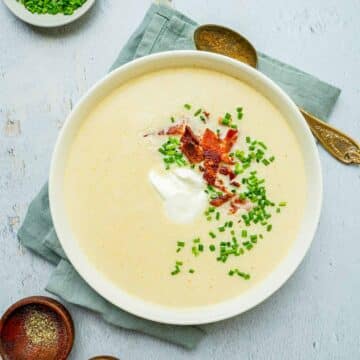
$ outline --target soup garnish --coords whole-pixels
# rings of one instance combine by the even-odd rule
[[[268,198],[265,179],[259,177],[256,170],[251,170],[252,165],[256,163],[268,166],[275,161],[275,156],[267,154],[268,146],[262,141],[245,136],[246,150],[235,147],[239,134],[238,124],[234,121],[242,120],[244,116],[243,107],[236,107],[236,117],[229,112],[218,118],[218,124],[227,130],[224,137],[221,136],[221,129],[214,131],[207,126],[202,133],[196,133],[184,118],[177,122],[175,116],[170,117],[172,125],[168,128],[159,131],[156,135],[168,137],[158,150],[162,156],[166,171],[173,166],[183,167],[188,166],[202,174],[203,179],[207,185],[204,191],[208,197],[208,207],[204,213],[206,219],[210,222],[219,222],[222,214],[217,209],[226,207],[228,215],[234,215],[234,221],[230,220],[208,232],[210,239],[217,239],[218,243],[209,245],[208,250],[215,253],[217,261],[225,263],[230,256],[241,256],[252,250],[257,243],[265,238],[262,233],[250,233],[244,228],[253,225],[261,225],[266,232],[273,230],[270,220],[274,212],[281,213],[281,207],[286,206],[286,202],[282,201],[277,205]],[[192,240],[191,252],[196,257],[207,250],[199,237]],[[210,118],[210,113],[199,107],[192,116],[199,119],[205,124]],[[236,268],[228,270],[229,277],[236,275],[245,280],[249,280],[251,275]],[[170,275],[176,275],[181,273],[183,262],[177,260]],[[186,241],[177,241],[176,254],[185,249]],[[194,107],[190,104],[184,104],[184,109],[189,111]],[[189,274],[195,274],[195,269],[188,269]]]

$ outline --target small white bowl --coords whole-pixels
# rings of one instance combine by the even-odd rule
[[[320,163],[316,144],[307,124],[294,103],[274,82],[256,70],[242,63],[217,54],[197,51],[174,51],[160,53],[138,59],[120,67],[95,84],[85,95],[69,115],[62,129],[55,148],[50,169],[49,189],[50,207],[56,232],[68,258],[81,276],[102,296],[115,305],[135,315],[158,322],[184,325],[208,323],[232,317],[250,309],[266,299],[282,286],[298,267],[309,248],[315,233],[320,215],[322,200],[322,179]],[[280,264],[262,281],[256,284],[248,291],[238,296],[217,304],[185,309],[172,308],[147,302],[128,293],[113,283],[97,270],[81,249],[71,229],[65,209],[63,179],[69,148],[83,120],[98,102],[122,84],[137,76],[161,69],[191,66],[205,68],[221,72],[246,82],[265,96],[275,105],[287,120],[297,139],[304,159],[307,182],[306,202],[304,215],[299,233],[288,253]]]
[[[71,15],[55,14],[57,15],[43,14],[33,14],[20,2],[16,0],[3,0],[5,4],[12,13],[19,18],[25,22],[32,25],[40,27],[56,27],[71,23],[86,13],[92,6],[95,2],[95,0],[88,0],[79,8]]]

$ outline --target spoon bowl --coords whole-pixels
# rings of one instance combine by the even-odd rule
[[[234,31],[225,27],[209,24],[208,25],[204,25],[197,28],[194,33],[194,37],[196,48],[199,50],[218,53],[227,56],[234,58],[255,68],[257,67],[258,61],[257,53],[253,45],[245,37]]]

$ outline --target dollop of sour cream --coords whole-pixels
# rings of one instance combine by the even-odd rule
[[[164,207],[166,214],[171,221],[182,224],[191,222],[196,218],[198,214],[203,212],[207,204],[207,197],[204,191],[205,187],[205,184],[201,176],[191,169],[183,168],[178,168],[161,173],[155,170],[151,170],[148,175],[151,183],[164,201]]]

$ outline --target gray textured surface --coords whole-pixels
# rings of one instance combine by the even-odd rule
[[[125,1],[99,0],[91,12],[77,23],[62,29],[42,30],[29,27],[16,19],[0,4],[0,313],[20,297],[44,293],[43,288],[49,276],[50,265],[21,248],[17,242],[15,233],[24,215],[29,202],[47,178],[50,156],[59,128],[72,106],[90,85],[107,71],[118,51],[143,16],[150,0]],[[116,329],[99,321],[97,317],[76,307],[70,307],[76,323],[77,339],[71,359],[86,359],[92,355],[104,353],[116,354],[123,359],[270,359],[360,359],[360,168],[346,167],[336,162],[320,149],[324,175],[324,206],[319,228],[312,247],[301,267],[285,286],[267,301],[253,310],[237,318],[212,325],[209,335],[196,350],[190,352],[142,335]],[[357,105],[360,97],[360,43],[357,38],[360,32],[360,2],[356,0],[298,0],[290,2],[286,0],[236,0],[208,1],[174,0],[176,7],[192,16],[196,21],[222,23],[240,30],[249,37],[260,50],[294,65],[342,88],[343,92],[330,122],[360,139],[360,111]]]

